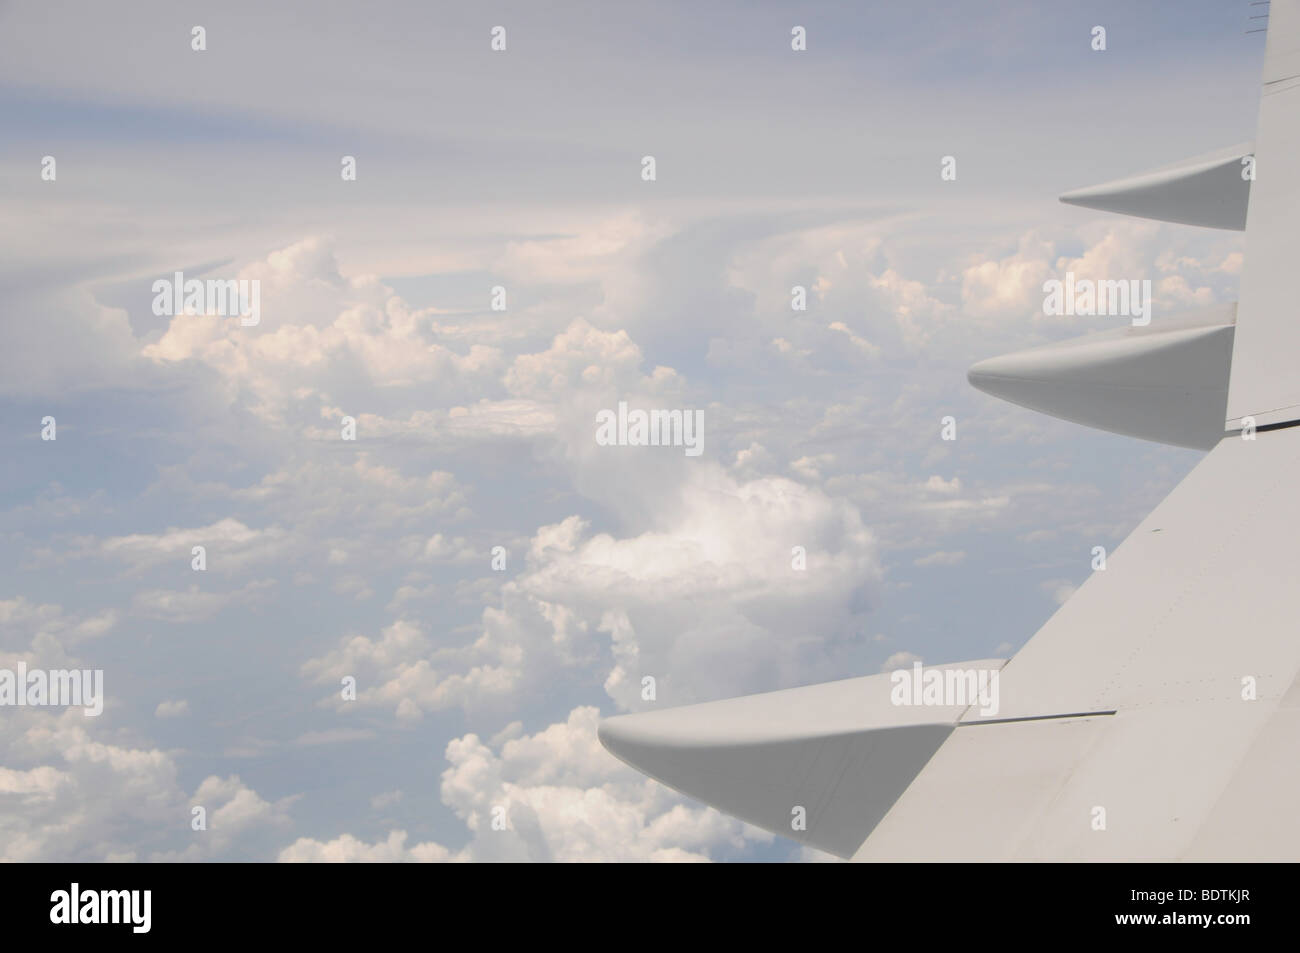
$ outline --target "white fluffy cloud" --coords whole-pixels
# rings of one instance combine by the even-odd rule
[[[1189,243],[1186,236],[1153,222],[1109,220],[1079,228],[1077,239],[1083,246],[1079,254],[1063,254],[1064,241],[1046,241],[1038,230],[1021,235],[1016,252],[1001,258],[986,258],[967,266],[962,273],[962,310],[980,319],[982,325],[1004,325],[1009,318],[1024,324],[1033,323],[1067,334],[1071,327],[1065,318],[1043,314],[1044,282],[1053,278],[1063,280],[1068,272],[1078,280],[1152,280],[1154,316],[1199,309],[1221,301],[1222,274],[1231,274],[1241,254],[1232,252],[1225,257],[1218,244],[1193,254],[1173,250]],[[1082,323],[1074,317],[1076,334],[1092,330],[1095,322]],[[1171,248],[1171,238],[1179,243]]]
[[[460,352],[438,340],[436,310],[414,311],[372,276],[343,277],[327,243],[311,237],[241,269],[236,277],[260,282],[260,324],[246,328],[239,320],[215,315],[180,315],[172,318],[161,338],[142,347],[142,356],[164,365],[194,359],[218,372],[229,398],[247,397],[253,410],[271,424],[281,419],[294,403],[313,398],[328,401],[330,391],[346,381],[382,390],[420,386],[448,392],[448,386],[469,382],[484,386],[502,369],[500,349],[474,343]]]
[[[261,855],[261,838],[289,826],[288,810],[293,798],[269,803],[235,776],[209,776],[190,795],[180,786],[178,766],[172,753],[132,743],[100,740],[99,735],[111,730],[75,709],[60,713],[28,709],[20,719],[9,718],[0,738],[0,760],[19,767],[0,768],[0,795],[6,806],[0,817],[0,859],[11,861],[74,859],[85,861],[190,860]],[[207,830],[193,830],[191,822],[195,805],[205,807]]]
[[[591,532],[589,523],[577,516],[538,529],[525,556],[526,570],[502,586],[501,606],[485,609],[480,637],[460,648],[441,647],[420,625],[404,619],[388,626],[378,638],[356,635],[303,666],[304,676],[333,687],[346,675],[361,676],[358,702],[407,717],[456,705],[473,707],[534,694],[562,669],[595,667],[609,696],[625,709],[639,706],[642,678],[656,679],[660,701],[686,701],[744,689],[764,680],[778,682],[833,670],[853,644],[853,623],[880,574],[872,538],[853,507],[837,503],[817,489],[774,476],[740,483],[713,463],[692,468],[654,527],[629,536]],[[333,691],[329,703],[342,709],[348,705]]]
[[[384,840],[369,844],[347,833],[326,842],[303,837],[280,852],[280,861],[418,861],[705,861],[716,848],[742,849],[750,842],[769,842],[772,837],[708,808],[689,806],[674,794],[619,763],[601,747],[596,736],[597,708],[575,708],[566,719],[530,736],[513,737],[494,745],[471,734],[450,741],[445,752],[449,766],[442,774],[441,799],[464,824],[470,840],[463,848],[451,849],[430,841],[407,846],[407,832],[393,829]]]

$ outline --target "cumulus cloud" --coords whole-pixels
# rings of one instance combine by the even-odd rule
[[[408,717],[454,705],[472,707],[536,691],[561,669],[592,666],[604,669],[605,691],[623,707],[637,707],[644,675],[657,678],[661,699],[689,700],[833,669],[857,645],[853,621],[864,609],[879,572],[872,538],[855,509],[838,504],[817,489],[774,477],[740,483],[713,463],[693,468],[658,526],[627,536],[591,532],[589,523],[577,516],[538,529],[528,548],[525,571],[502,586],[501,606],[485,609],[480,637],[461,648],[441,647],[417,623],[399,619],[375,638],[357,634],[303,666],[304,677],[335,686],[343,676],[366,673],[357,701]],[[796,568],[796,548],[802,550],[807,568]],[[333,692],[328,703],[340,708],[348,704]]]
[[[463,859],[442,846],[431,842],[406,845],[407,832],[394,829],[385,840],[372,844],[367,844],[350,834],[344,834],[330,841],[320,841],[307,838],[299,839],[279,853],[278,860],[283,863],[396,863],[405,862],[438,863]]]
[[[1020,236],[1016,252],[1003,257],[982,259],[967,266],[962,273],[962,311],[980,319],[982,325],[1004,325],[1010,320],[1036,324],[1055,335],[1072,329],[1079,334],[1105,325],[1104,320],[1094,321],[1049,315],[1043,313],[1044,283],[1049,279],[1065,280],[1067,273],[1073,274],[1075,281],[1152,281],[1155,312],[1163,314],[1206,307],[1221,299],[1219,290],[1207,281],[1217,273],[1234,274],[1239,265],[1240,252],[1224,255],[1216,248],[1190,253],[1183,238],[1175,248],[1170,247],[1171,230],[1155,222],[1107,220],[1104,224],[1080,227],[1077,240],[1084,246],[1079,254],[1061,254],[1065,241],[1046,241],[1036,230]]]
[[[76,710],[62,713],[26,709],[20,723],[10,718],[0,736],[0,756],[6,763],[31,766],[0,768],[0,794],[12,795],[0,820],[0,859],[11,861],[44,861],[54,858],[85,861],[189,860],[226,857],[253,858],[262,855],[261,835],[290,825],[288,811],[292,798],[269,803],[235,776],[205,778],[191,795],[180,786],[178,766],[172,754],[155,748],[99,739],[106,728],[89,724]],[[203,805],[207,813],[207,830],[192,830],[190,808]]]
[[[541,731],[491,745],[472,733],[450,741],[445,751],[448,766],[441,776],[441,799],[464,824],[469,842],[455,850],[431,841],[408,845],[406,831],[394,830],[378,842],[366,843],[348,833],[329,840],[302,838],[280,851],[280,861],[385,862],[525,861],[707,861],[712,849],[744,850],[748,844],[770,842],[772,837],[708,808],[690,805],[673,793],[622,765],[601,747],[595,733],[600,713],[593,707],[581,707]]]
[[[325,400],[342,382],[382,389],[435,385],[444,391],[450,382],[469,380],[486,385],[502,365],[498,348],[475,344],[460,352],[438,340],[435,311],[414,311],[373,276],[342,276],[329,245],[318,238],[308,238],[240,269],[237,279],[260,282],[261,323],[244,327],[239,320],[213,315],[183,314],[172,318],[161,338],[142,347],[142,356],[162,365],[194,360],[219,373],[228,400],[246,399],[251,409],[269,423],[280,421],[293,405],[308,399]]]

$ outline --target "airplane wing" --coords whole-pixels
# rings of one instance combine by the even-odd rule
[[[801,688],[798,707],[780,692],[662,712],[614,717],[602,724],[601,739],[614,754],[683,791],[777,832],[858,860],[1295,860],[1300,850],[1300,619],[1294,589],[1300,566],[1300,375],[1294,372],[1300,332],[1292,274],[1300,185],[1292,170],[1300,156],[1300,0],[1272,0],[1252,184],[1244,192],[1229,174],[1250,147],[1065,197],[1079,204],[1170,220],[1240,229],[1239,204],[1245,200],[1246,258],[1236,315],[1194,320],[1174,334],[1154,328],[986,362],[971,370],[972,383],[1026,405],[1090,425],[1212,450],[999,673],[996,717],[976,704],[889,715],[879,677]],[[1127,386],[1134,402],[1165,400],[1162,414],[1136,409],[1127,424],[1115,390]],[[822,713],[846,704],[845,693],[861,702],[850,724]],[[1197,185],[1217,192],[1179,212],[1180,197]],[[894,744],[887,757],[870,754],[885,737]],[[809,831],[789,830],[802,806]],[[845,805],[857,802],[857,823],[845,822]],[[827,748],[828,737],[857,740]],[[835,805],[828,815],[808,805]]]
[[[857,852],[855,859],[1028,859],[1053,860],[1294,859],[1300,854],[1300,815],[1293,809],[1300,791],[1300,647],[1294,589],[1300,534],[1300,507],[1290,499],[1300,478],[1300,428],[1289,428],[1247,439],[1228,435],[1146,519],[1001,671],[999,722],[987,723],[966,716]]]

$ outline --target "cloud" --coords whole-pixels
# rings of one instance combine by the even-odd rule
[[[102,741],[95,736],[106,729],[98,725],[87,726],[79,711],[58,713],[28,709],[21,725],[9,718],[0,737],[0,757],[6,762],[50,762],[26,768],[0,768],[0,793],[13,794],[0,821],[0,860],[17,861],[60,859],[85,861],[190,860],[261,855],[263,834],[289,824],[288,811],[292,798],[269,803],[235,777],[208,776],[190,796],[179,786],[179,770],[172,755],[159,749]],[[208,830],[191,831],[189,807],[206,806]]]
[[[922,661],[922,657],[911,652],[900,650],[890,655],[882,664],[880,668],[880,672],[888,672],[911,667],[914,663]]]
[[[274,525],[261,529],[249,527],[237,519],[226,517],[206,526],[188,528],[170,527],[159,533],[141,533],[98,539],[93,537],[79,538],[74,556],[82,558],[93,555],[109,563],[122,566],[128,574],[139,575],[167,563],[192,567],[194,546],[204,546],[207,571],[232,574],[272,561],[290,544],[285,529]]]
[[[742,851],[750,844],[771,842],[771,835],[753,829],[710,808],[689,805],[672,792],[632,771],[604,751],[595,736],[599,713],[594,707],[581,707],[536,734],[517,737],[491,747],[472,733],[450,741],[445,752],[449,765],[441,776],[441,799],[464,824],[470,841],[458,850],[429,841],[408,846],[406,831],[392,830],[385,839],[368,844],[347,833],[327,841],[301,838],[280,852],[280,861],[389,862],[520,861],[705,861],[715,848]]]
[[[345,675],[361,676],[358,705],[384,708],[406,718],[452,706],[493,706],[535,691],[568,668],[603,667],[606,692],[623,707],[639,706],[642,677],[655,676],[662,699],[686,700],[830,671],[859,645],[854,620],[864,610],[879,569],[871,536],[855,511],[808,487],[776,476],[740,483],[713,463],[691,469],[653,528],[625,536],[591,532],[588,522],[576,516],[539,528],[530,543],[523,573],[501,585],[501,605],[484,610],[480,635],[459,647],[438,646],[423,628],[411,620],[396,621],[375,638],[357,634],[303,665],[304,678],[336,687]],[[806,551],[807,570],[793,568],[795,546]],[[325,703],[341,709],[350,705],[334,690]],[[790,636],[813,628],[817,639]]]
[[[0,599],[0,650],[13,649],[56,652],[60,658],[64,650],[103,636],[113,629],[119,619],[119,612],[114,609],[68,613],[61,605],[50,603],[34,603],[21,595],[8,600]]]
[[[191,622],[211,618],[226,608],[252,602],[266,595],[268,590],[274,586],[274,580],[253,581],[241,589],[225,593],[202,591],[196,583],[184,590],[171,590],[153,589],[137,592],[132,601],[132,611],[139,616],[173,622]]]
[[[277,859],[283,863],[397,863],[402,862],[439,863],[462,859],[437,843],[422,843],[406,846],[407,835],[405,831],[396,830],[391,832],[386,840],[368,845],[348,833],[327,842],[302,838],[280,852]]]
[[[632,382],[642,361],[641,351],[633,342],[626,331],[606,332],[597,329],[579,318],[555,338],[547,350],[534,354],[522,354],[514,360],[505,376],[505,386],[516,397],[552,397],[577,388],[598,388],[607,389]]]
[[[161,719],[166,718],[176,718],[188,715],[190,712],[189,702],[186,700],[173,700],[160,702],[155,711],[155,716]]]
[[[141,374],[140,352],[126,313],[122,309],[101,306],[84,287],[48,292],[43,289],[24,290],[10,286],[0,274],[0,288],[5,292],[7,312],[16,319],[6,323],[6,347],[0,350],[0,399],[64,401],[71,395],[112,387],[138,386],[157,382],[157,375]]]
[[[268,255],[264,261],[251,263],[238,271],[238,279],[260,282],[262,320],[257,326],[247,327],[233,319],[216,316],[184,315],[173,317],[161,337],[140,349],[143,356],[162,365],[193,360],[205,365],[219,374],[227,400],[241,400],[268,423],[280,421],[303,401],[323,401],[336,389],[348,394],[357,388],[401,389],[419,385],[446,391],[449,385],[475,380],[481,387],[500,371],[502,358],[498,348],[476,344],[461,353],[438,340],[435,310],[414,311],[372,276],[343,277],[326,242],[311,237]]]
[[[919,557],[913,561],[913,565],[924,568],[939,566],[955,566],[961,564],[965,559],[966,554],[962,551],[937,551],[925,556]]]

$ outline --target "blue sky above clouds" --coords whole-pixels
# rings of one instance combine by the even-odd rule
[[[0,664],[104,669],[105,713],[7,708],[0,717],[0,857],[7,859],[815,860],[814,855],[683,799],[615,762],[594,739],[599,715],[641,709],[640,678],[655,676],[660,707],[874,672],[913,655],[934,663],[1013,653],[1087,574],[1093,545],[1114,546],[1200,455],[1093,432],[996,402],[966,385],[965,367],[994,354],[1114,325],[1115,318],[1045,318],[1041,282],[1060,273],[1153,280],[1154,319],[1236,299],[1241,235],[1109,217],[1056,203],[1060,192],[1251,138],[1263,44],[1246,2],[1189,3],[667,4],[589,9],[585,4],[149,4],[7,3],[0,7],[0,196],[7,226],[0,235]],[[623,400],[634,406],[704,410],[704,451],[596,446],[594,414]],[[152,313],[152,283],[180,269],[189,277],[259,279],[262,322]],[[514,830],[492,831],[491,808],[505,805]],[[789,50],[792,25],[808,28],[807,52]],[[791,286],[808,287],[808,311],[790,310]],[[1089,49],[1092,25],[1107,26],[1107,51]],[[191,546],[207,546],[208,570],[191,571]],[[794,545],[808,548],[808,572],[790,571]],[[508,50],[490,52],[493,25],[507,27]],[[957,181],[940,181],[941,156],[956,156]],[[359,421],[356,442],[339,439],[343,414]],[[357,157],[357,181],[340,180],[341,156]],[[358,678],[357,701],[340,700],[342,676]],[[508,311],[488,307],[494,285],[508,289]],[[957,418],[958,440],[939,440],[944,415]],[[193,25],[206,27],[207,51],[190,50]],[[207,808],[208,830],[190,830],[193,806]],[[508,550],[506,572],[491,571],[492,547]],[[40,440],[44,416],[57,418],[58,440]],[[44,155],[57,158],[57,181],[40,179]],[[640,180],[645,154],[657,159],[657,181]]]

